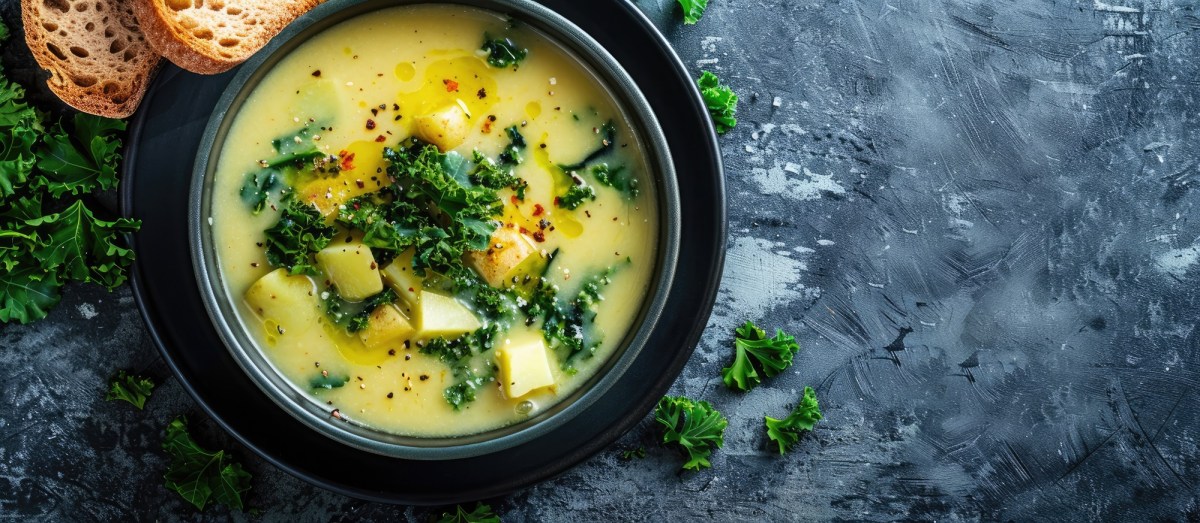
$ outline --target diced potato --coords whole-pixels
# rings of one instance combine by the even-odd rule
[[[316,255],[318,264],[329,280],[335,287],[342,298],[349,301],[360,301],[382,291],[383,285],[376,262],[369,248],[361,243],[339,243],[319,251]]]
[[[381,271],[385,281],[396,293],[404,303],[411,307],[416,307],[420,294],[423,289],[423,278],[416,275],[412,265],[414,252],[411,248],[404,251],[385,267]]]
[[[428,291],[423,291],[420,295],[417,307],[418,313],[419,335],[426,338],[439,336],[451,338],[479,329],[482,325],[473,313],[462,304],[452,297],[443,295]]]
[[[501,227],[494,232],[487,250],[467,252],[466,257],[467,262],[492,287],[503,287],[521,283],[526,275],[537,277],[541,270],[544,260],[533,239],[514,228]],[[518,277],[517,283],[512,281],[512,277]]]
[[[415,118],[413,131],[415,136],[424,141],[435,145],[444,152],[456,147],[465,141],[470,128],[468,116],[459,105],[449,105],[433,112]]]
[[[281,268],[268,273],[252,284],[245,294],[245,301],[264,323],[276,325],[268,335],[300,335],[319,323],[321,313],[316,284],[306,275],[289,275],[286,269]]]
[[[393,304],[383,304],[375,309],[369,317],[367,327],[358,334],[365,346],[371,349],[385,348],[390,345],[394,345],[410,337],[416,331],[407,317]]]
[[[552,385],[555,383],[546,346],[542,339],[533,339],[525,343],[502,346],[496,350],[496,356],[502,389],[506,397],[511,399],[523,396],[536,389]]]
[[[342,151],[338,151],[339,167],[347,167],[332,176],[319,176],[297,188],[297,197],[304,201],[313,203],[324,216],[336,215],[340,206],[352,198],[377,191],[389,183],[386,175],[379,172],[384,166],[382,150],[386,144],[372,141],[355,141]]]

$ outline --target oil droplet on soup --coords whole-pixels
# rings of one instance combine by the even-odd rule
[[[305,42],[270,70],[239,110],[220,151],[213,195],[214,236],[223,279],[243,327],[274,366],[313,403],[353,415],[348,421],[392,433],[424,437],[457,436],[487,431],[533,418],[586,385],[625,342],[648,295],[657,258],[658,216],[653,173],[622,108],[588,67],[538,32],[491,12],[462,7],[414,6],[384,9],[339,24]]]

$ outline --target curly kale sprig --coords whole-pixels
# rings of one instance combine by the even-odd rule
[[[707,402],[676,396],[665,396],[658,403],[655,412],[655,419],[663,428],[663,443],[673,445],[684,453],[687,459],[681,468],[687,470],[698,470],[712,467],[709,458],[714,450],[723,446],[723,433],[728,424],[727,419]]]
[[[786,334],[781,330],[777,329],[775,337],[767,339],[765,330],[758,327],[751,320],[735,330],[735,355],[733,363],[721,371],[724,383],[732,390],[749,391],[761,383],[760,372],[768,378],[776,375],[791,366],[794,356],[799,349],[794,337]]]
[[[790,448],[795,445],[803,431],[811,431],[817,422],[823,418],[818,403],[815,391],[810,387],[805,387],[802,398],[786,418],[782,419],[776,419],[768,416],[764,416],[764,423],[770,440],[776,442],[779,447],[780,454],[784,454]]]

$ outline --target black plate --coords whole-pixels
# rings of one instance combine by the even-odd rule
[[[598,40],[633,77],[660,119],[674,158],[676,172],[687,179],[679,185],[682,215],[680,263],[660,324],[633,365],[607,395],[559,429],[528,443],[496,454],[449,461],[417,461],[386,457],[344,446],[310,429],[275,405],[239,368],[210,325],[193,275],[187,231],[188,192],[197,146],[212,109],[234,73],[201,77],[171,66],[158,74],[131,128],[124,169],[123,215],[143,220],[143,227],[132,239],[139,258],[132,268],[132,282],[138,305],[165,360],[201,407],[243,444],[287,472],[319,486],[362,499],[422,505],[448,504],[502,495],[557,475],[606,447],[641,420],[670,386],[691,354],[711,311],[724,261],[726,223],[723,174],[712,125],[690,75],[665,40],[639,10],[628,2],[580,2],[576,0],[541,0]]]

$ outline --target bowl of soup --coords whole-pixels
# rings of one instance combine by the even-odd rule
[[[452,459],[497,452],[541,437],[609,394],[613,384],[644,350],[669,292],[679,249],[679,201],[670,152],[652,110],[619,64],[579,28],[533,1],[501,0],[424,3],[395,0],[334,0],[299,19],[238,71],[212,114],[193,173],[190,225],[195,271],[210,319],[238,364],[273,402],[311,428],[341,443],[384,455],[415,459]]]

